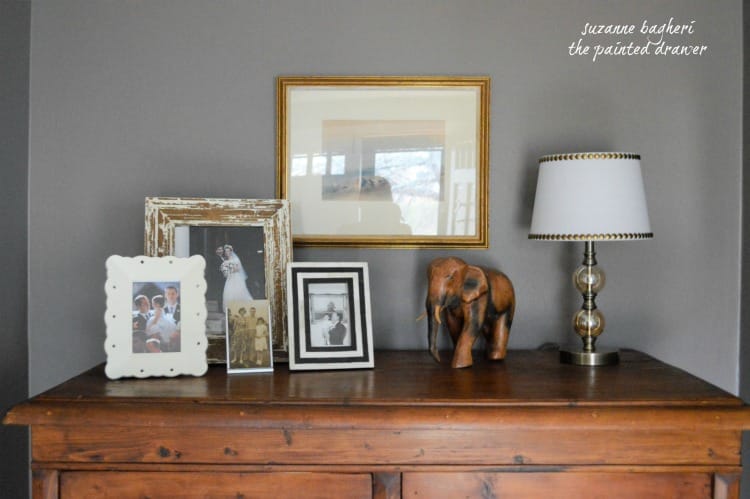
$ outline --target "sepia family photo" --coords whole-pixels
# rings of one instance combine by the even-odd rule
[[[271,331],[270,308],[268,300],[254,300],[250,301],[233,301],[228,303],[226,311],[226,321],[227,369],[229,373],[242,372],[260,372],[271,371],[273,367],[273,356],[271,346]]]

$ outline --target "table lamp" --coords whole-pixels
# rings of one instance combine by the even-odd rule
[[[573,327],[583,342],[582,350],[560,349],[560,360],[565,363],[592,366],[612,364],[619,362],[618,351],[597,351],[595,343],[604,330],[605,322],[603,314],[596,307],[595,298],[605,284],[605,275],[596,262],[595,241],[634,240],[652,238],[640,165],[639,154],[615,152],[589,152],[580,153],[547,155],[539,158],[539,172],[529,238],[536,240],[563,241],[581,241],[585,243],[583,264],[573,273],[574,284],[583,296],[583,307],[573,316]]]

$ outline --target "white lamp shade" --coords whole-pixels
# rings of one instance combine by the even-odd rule
[[[529,238],[551,240],[589,240],[593,241],[653,238],[649,220],[639,155],[630,153],[603,152],[599,153],[581,153],[548,155],[539,159],[539,173]]]

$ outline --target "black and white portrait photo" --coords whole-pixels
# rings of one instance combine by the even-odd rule
[[[347,282],[313,283],[309,284],[308,289],[309,293],[310,341],[312,347],[347,346],[351,346],[350,315],[349,305],[350,297]]]

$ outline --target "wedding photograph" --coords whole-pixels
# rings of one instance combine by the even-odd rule
[[[132,352],[137,354],[146,353],[180,352],[180,306],[179,302],[180,282],[133,282],[132,289]]]
[[[206,261],[206,276],[207,286],[206,299],[208,314],[206,326],[206,335],[223,336],[226,331],[226,320],[225,311],[231,302],[246,302],[266,299],[266,276],[264,262],[264,234],[262,226],[245,226],[241,227],[221,226],[191,226],[189,230],[189,253],[202,255]]]

